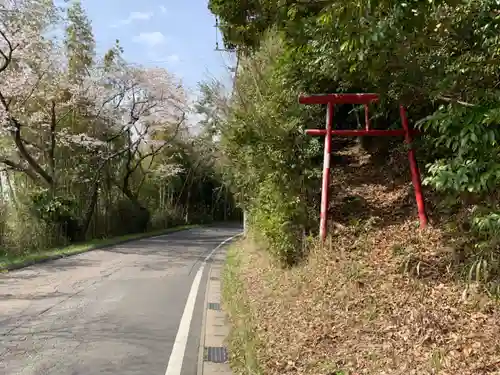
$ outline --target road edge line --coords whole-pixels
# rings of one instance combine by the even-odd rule
[[[205,267],[208,261],[216,251],[229,242],[242,235],[244,233],[239,233],[224,240],[218,245],[206,256],[196,274],[190,289],[175,339],[166,370],[165,375],[181,375],[182,367],[183,363],[193,316],[195,304]],[[206,306],[203,307],[204,315],[206,312]]]

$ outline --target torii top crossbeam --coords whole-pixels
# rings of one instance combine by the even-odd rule
[[[374,103],[379,101],[379,95],[372,93],[356,93],[352,94],[321,94],[304,96],[304,95],[299,96],[299,104],[326,104],[330,103],[335,104],[367,104]]]

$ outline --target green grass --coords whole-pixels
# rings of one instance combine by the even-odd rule
[[[258,339],[256,331],[256,324],[252,315],[249,301],[246,294],[244,285],[239,277],[239,272],[241,265],[241,242],[237,242],[228,249],[228,253],[223,273],[222,297],[225,309],[229,314],[231,325],[231,329],[229,337],[229,342],[230,364],[234,374],[245,375],[262,375],[263,372],[259,365],[258,356]]]
[[[5,272],[11,269],[21,268],[22,267],[52,259],[78,254],[96,249],[138,239],[145,238],[197,227],[197,225],[186,225],[166,229],[143,233],[130,234],[118,237],[91,240],[91,241],[75,244],[65,247],[52,249],[43,251],[12,255],[8,255],[0,256],[0,272]]]

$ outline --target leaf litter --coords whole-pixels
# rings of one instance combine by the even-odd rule
[[[339,153],[348,162],[332,167],[332,189],[330,207],[330,236],[324,245],[316,244],[311,248],[306,262],[290,270],[282,270],[262,249],[263,245],[250,238],[242,244],[240,277],[246,289],[260,342],[258,356],[265,374],[344,375],[366,374],[375,375],[423,374],[463,375],[500,374],[500,310],[497,303],[472,287],[467,287],[454,276],[450,266],[449,242],[441,226],[436,225],[420,230],[416,224],[416,211],[409,173],[400,155],[393,155],[388,167],[376,167],[357,145]]]

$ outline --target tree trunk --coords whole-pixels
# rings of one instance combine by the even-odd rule
[[[227,192],[227,188],[225,188],[224,193],[225,194],[224,199],[224,209],[223,220],[226,221],[227,221],[227,200],[228,196]]]
[[[188,224],[189,224],[189,215],[190,205],[191,193],[191,189],[188,189],[187,193],[187,197],[185,209],[186,209],[185,218],[185,223]]]
[[[79,237],[80,240],[84,240],[92,219],[97,204],[99,193],[98,195],[99,189],[99,183],[97,180],[94,184],[92,192],[91,199],[87,207],[82,225],[80,229]]]

